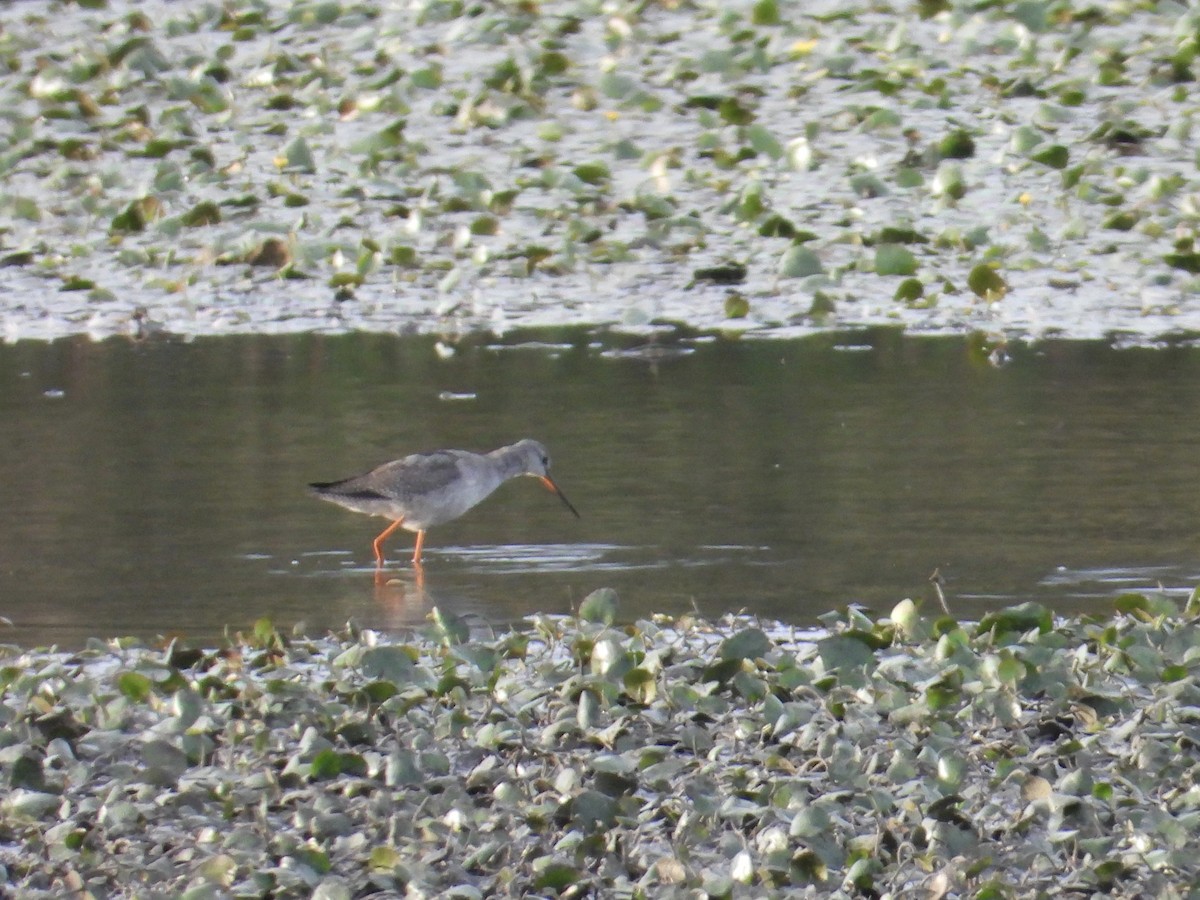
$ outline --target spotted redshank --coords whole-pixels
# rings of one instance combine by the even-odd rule
[[[386,463],[361,475],[334,482],[310,484],[310,488],[316,496],[357,512],[392,519],[391,524],[372,542],[378,567],[383,563],[382,543],[399,527],[417,533],[413,562],[419,568],[426,530],[459,517],[493,493],[501,484],[515,477],[525,475],[536,477],[560,498],[578,519],[579,514],[549,475],[550,459],[544,446],[536,440],[526,439],[483,455],[461,450],[442,450],[424,454],[415,454]]]

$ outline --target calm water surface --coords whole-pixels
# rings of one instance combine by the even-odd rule
[[[395,628],[422,623],[432,605],[500,624],[537,611],[565,613],[596,587],[617,588],[626,614],[747,611],[800,623],[852,601],[885,611],[903,597],[930,598],[929,574],[940,567],[953,611],[964,618],[1010,602],[1036,598],[1065,611],[1098,609],[1123,590],[1185,591],[1200,579],[1200,482],[1198,478],[1200,349],[1117,350],[1100,343],[1052,342],[1010,347],[1011,361],[997,368],[966,339],[916,338],[881,330],[773,343],[665,335],[657,342],[565,331],[473,339],[444,359],[431,339],[371,335],[213,338],[182,342],[24,342],[0,348],[0,614],[11,620],[0,640],[77,646],[88,636],[183,634],[208,643],[265,615],[284,627],[335,628],[352,618],[366,627]],[[407,567],[412,535],[399,532],[390,543],[391,583],[376,587],[369,542],[385,524],[309,498],[305,483],[350,475],[408,452],[447,446],[484,450],[527,436],[545,441],[555,458],[555,477],[584,517],[578,521],[533,480],[519,478],[462,519],[429,533],[423,586]]]

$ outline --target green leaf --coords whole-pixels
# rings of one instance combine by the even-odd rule
[[[594,728],[599,721],[601,710],[599,699],[594,691],[586,689],[580,692],[577,703],[576,720],[578,725],[581,729],[588,730]]]
[[[125,697],[135,702],[145,702],[153,693],[153,682],[146,675],[136,672],[123,672],[117,678],[117,688]]]
[[[428,617],[433,622],[433,632],[432,637],[446,646],[465,643],[471,638],[469,628],[461,617],[443,611],[436,606],[431,609]]]
[[[407,122],[402,119],[393,122],[384,128],[365,137],[351,145],[351,152],[362,155],[375,156],[385,155],[389,151],[395,150],[405,145],[404,132]]]
[[[768,156],[773,160],[777,160],[783,157],[785,151],[783,146],[765,126],[758,124],[753,124],[747,128],[746,135],[751,147],[758,153]]]
[[[0,267],[25,266],[34,262],[36,258],[36,254],[31,251],[17,251],[0,257]]]
[[[951,132],[942,138],[937,147],[939,159],[963,159],[972,157],[975,152],[975,144],[971,135],[965,131],[960,129]]]
[[[392,870],[402,863],[403,857],[394,847],[386,846],[376,846],[371,849],[368,858],[368,865],[370,869],[379,870]]]
[[[1200,253],[1190,252],[1178,253],[1166,254],[1163,258],[1167,265],[1187,272],[1193,274],[1200,274]]]
[[[1106,216],[1102,223],[1102,227],[1106,229],[1122,231],[1129,231],[1136,227],[1141,215],[1135,211],[1121,210],[1113,212]]]
[[[144,743],[141,748],[144,762],[147,767],[160,770],[170,779],[174,780],[183,774],[189,764],[189,760],[184,752],[177,747],[161,739],[153,739]]]
[[[778,5],[777,0],[759,0],[754,5],[751,12],[751,20],[754,25],[761,26],[772,26],[781,24],[782,20]]]
[[[1039,33],[1046,31],[1050,25],[1048,12],[1052,4],[1041,0],[1019,0],[1011,6],[1010,16],[1032,32]]]
[[[307,845],[299,845],[291,854],[300,862],[321,875],[328,873],[332,867],[328,854],[321,850]]]
[[[77,276],[71,276],[64,279],[63,283],[60,290],[65,292],[78,291],[89,291],[95,288],[96,284],[93,280]]]
[[[996,673],[999,680],[1007,684],[1016,686],[1026,674],[1025,664],[1006,651],[997,665]]]
[[[584,621],[611,625],[615,620],[619,605],[619,599],[616,591],[610,588],[600,588],[590,593],[581,603],[579,609],[579,617]]]
[[[312,173],[316,171],[316,164],[310,147],[304,137],[297,137],[287,147],[284,153],[285,169],[307,173]]]
[[[819,258],[815,252],[803,245],[795,244],[786,249],[780,259],[778,270],[780,277],[785,278],[805,277],[820,274],[824,271]]]
[[[22,819],[39,819],[54,809],[62,806],[63,798],[57,794],[17,788],[6,792],[3,809],[7,821],[11,817]]]
[[[1195,617],[1200,616],[1200,586],[1196,586],[1190,593],[1185,605],[1184,615],[1190,617]]]
[[[22,755],[10,764],[6,788],[17,788],[35,792],[47,792],[43,768],[39,761],[27,755]]]
[[[929,238],[921,232],[911,227],[901,226],[884,226],[872,236],[870,243],[879,244],[924,244],[929,243]]]
[[[185,226],[194,227],[221,223],[220,207],[212,201],[201,201],[183,214],[180,219]]]
[[[369,678],[383,681],[398,685],[404,685],[412,682],[416,667],[413,657],[404,645],[382,645],[369,648],[363,652],[360,663],[363,674]]]
[[[801,838],[815,838],[827,835],[830,831],[832,823],[828,812],[823,805],[809,805],[803,807],[794,815],[789,829],[791,836]]]
[[[133,201],[112,219],[110,225],[110,230],[116,233],[137,233],[143,231],[149,223],[161,217],[162,213],[162,204],[156,197],[148,196]]]
[[[956,163],[945,161],[939,165],[932,182],[931,189],[935,196],[947,197],[953,200],[961,199],[968,192],[961,167]]]
[[[755,659],[765,656],[772,646],[772,642],[760,628],[747,628],[733,635],[723,641],[719,649],[719,656],[725,660],[738,660]]]
[[[878,176],[872,173],[867,172],[854,174],[849,179],[851,189],[857,196],[870,199],[885,196],[889,193],[887,186]]]
[[[881,244],[876,248],[875,257],[875,272],[880,275],[900,275],[905,276],[912,275],[917,270],[917,262],[913,253],[903,246],[896,244]]]
[[[667,218],[675,214],[677,209],[676,205],[671,198],[652,193],[643,193],[638,195],[632,206],[643,214],[648,221],[658,220]]]
[[[1114,607],[1118,612],[1135,617],[1143,621],[1150,621],[1156,618],[1175,615],[1178,611],[1176,604],[1170,598],[1163,596],[1150,597],[1145,595],[1134,593],[1126,593],[1121,595],[1114,600]]]
[[[571,65],[570,57],[565,53],[552,49],[541,54],[537,61],[543,75],[554,76],[560,75],[568,71]]]
[[[749,314],[750,310],[750,304],[743,294],[732,292],[726,296],[724,304],[724,312],[726,317],[732,319],[738,319],[743,318]]]
[[[985,263],[974,266],[968,276],[968,286],[977,296],[990,302],[1001,299],[1008,291],[1008,284],[992,264]]]
[[[141,155],[147,158],[156,159],[160,159],[166,156],[173,151],[179,149],[183,149],[188,145],[182,141],[157,138],[149,141],[141,147]]]
[[[818,653],[827,670],[857,669],[872,662],[875,654],[864,642],[848,635],[834,635],[818,642]]]
[[[1040,632],[1048,632],[1053,626],[1053,617],[1051,611],[1041,604],[1030,602],[986,614],[980,621],[976,629],[976,634],[982,635],[995,630],[999,635],[1008,632],[1018,632],[1022,633],[1036,629]]]
[[[733,674],[732,683],[733,688],[747,701],[752,704],[760,703],[768,694],[767,682],[744,671],[738,671]]]
[[[310,764],[311,777],[316,780],[326,780],[337,777],[341,772],[341,761],[340,756],[336,751],[327,748],[320,751],[314,756]]]
[[[500,661],[500,656],[495,648],[487,645],[463,644],[453,648],[451,655],[472,665],[481,672],[488,673],[494,672]]]
[[[725,122],[732,125],[744,126],[752,123],[755,117],[754,112],[743,105],[737,98],[728,97],[721,100],[718,106],[718,113]]]
[[[417,253],[416,248],[408,245],[395,245],[390,250],[388,254],[388,261],[393,265],[404,268],[414,268],[417,264]]]
[[[1054,169],[1065,169],[1069,161],[1069,151],[1064,145],[1052,145],[1030,155],[1032,160]]]
[[[593,674],[612,679],[623,679],[624,675],[635,668],[635,661],[632,653],[625,649],[617,639],[610,637],[595,642],[591,649],[589,661],[589,668]]]
[[[905,599],[896,604],[889,616],[903,635],[910,638],[914,636],[917,632],[920,621],[918,606],[910,599]]]
[[[786,218],[776,213],[772,213],[765,218],[759,228],[759,235],[766,237],[780,237],[792,239],[797,237],[798,231],[793,223]]]
[[[924,297],[924,285],[918,278],[907,278],[901,282],[894,294],[894,300],[908,304],[912,304]]]
[[[812,302],[808,311],[808,315],[819,320],[833,315],[836,311],[836,303],[832,296],[821,290],[817,290],[813,294]]]
[[[1165,666],[1162,672],[1162,679],[1164,683],[1169,683],[1185,680],[1189,675],[1189,671],[1188,666],[1175,664]]]
[[[533,887],[538,890],[551,890],[558,894],[577,883],[582,877],[582,873],[574,867],[562,862],[546,857],[533,861],[533,869],[536,874],[533,883]]]
[[[481,215],[472,221],[470,227],[470,231],[473,235],[488,236],[493,236],[499,234],[501,228],[499,220],[495,216],[489,215]]]
[[[903,123],[903,119],[895,109],[885,109],[881,108],[873,111],[861,124],[861,129],[865,132],[898,129]]]
[[[653,673],[644,668],[634,668],[625,674],[623,682],[626,693],[633,699],[639,703],[646,704],[653,702],[657,695],[657,681]]]
[[[1030,152],[1035,147],[1044,142],[1044,136],[1040,130],[1030,125],[1022,125],[1013,130],[1009,143],[1014,152],[1025,154]]]
[[[256,646],[260,648],[276,647],[282,644],[282,638],[269,618],[263,617],[255,621],[253,628],[253,636]]]
[[[934,711],[955,707],[962,698],[962,690],[956,685],[941,682],[937,682],[928,686],[925,691],[925,700],[929,708]]]
[[[614,71],[609,71],[601,75],[597,83],[599,90],[610,99],[621,100],[628,98],[638,90],[638,82],[630,76]]]
[[[338,753],[339,761],[340,773],[356,777],[365,777],[368,771],[368,765],[365,758],[360,754],[348,752]]]
[[[765,196],[764,186],[761,181],[753,180],[744,186],[739,192],[736,202],[727,208],[741,221],[750,222],[758,220],[768,210],[768,202]]]
[[[743,282],[747,275],[747,268],[744,264],[735,262],[721,265],[698,269],[693,272],[693,281],[706,281],[715,284],[734,284]]]
[[[595,790],[585,790],[570,801],[570,813],[571,823],[585,832],[593,832],[613,827],[617,821],[618,803],[614,798]]]
[[[611,172],[606,164],[598,162],[580,164],[573,169],[573,174],[582,181],[588,184],[597,185],[607,184],[611,179]]]
[[[967,771],[967,765],[961,756],[951,751],[945,751],[937,758],[936,771],[937,781],[942,790],[949,792],[955,790],[960,786]]]
[[[399,691],[398,687],[392,682],[384,680],[377,680],[369,683],[362,688],[362,692],[371,703],[379,704],[384,702],[397,694]]]

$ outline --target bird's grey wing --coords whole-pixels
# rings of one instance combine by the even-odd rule
[[[461,451],[436,451],[430,453],[416,454],[382,465],[365,476],[371,488],[387,496],[404,501],[435,494],[454,482],[460,477],[459,460],[462,455]]]

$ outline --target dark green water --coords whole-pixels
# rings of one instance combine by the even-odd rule
[[[1011,362],[996,369],[964,339],[916,339],[885,331],[791,341],[681,340],[661,355],[623,354],[638,341],[570,331],[470,340],[442,360],[430,339],[371,335],[215,338],[186,343],[77,340],[0,346],[0,614],[12,620],[0,640],[77,645],[88,636],[182,634],[208,642],[265,614],[280,624],[334,629],[350,618],[373,628],[421,624],[431,605],[501,623],[538,611],[566,613],[594,588],[615,587],[627,615],[740,610],[801,622],[850,601],[885,610],[903,597],[929,598],[928,575],[940,566],[953,610],[964,618],[1009,602],[1036,598],[1065,611],[1097,609],[1124,589],[1184,591],[1200,578],[1198,447],[1200,443],[1200,349],[1116,350],[1100,343],[1066,342],[1009,347]],[[307,497],[305,483],[349,475],[412,451],[442,447],[489,449],[528,435],[544,441],[555,457],[555,477],[584,516],[578,521],[531,479],[514,481],[464,518],[429,533],[423,587],[406,567],[412,535],[398,533],[389,546],[393,584],[375,587],[369,542],[385,524]]]

